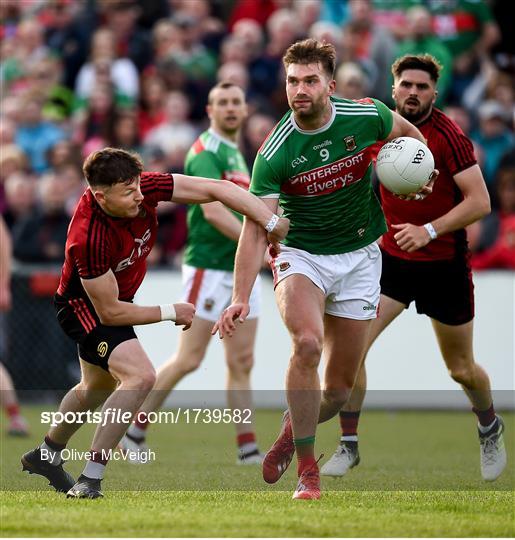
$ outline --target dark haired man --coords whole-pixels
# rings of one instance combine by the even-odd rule
[[[188,212],[188,237],[183,264],[184,299],[196,306],[196,316],[189,331],[181,334],[177,352],[159,369],[154,390],[149,394],[121,444],[124,448],[137,450],[144,448],[148,424],[145,415],[161,407],[168,394],[182,378],[199,367],[210,341],[212,325],[231,301],[235,252],[242,225],[242,215],[232,212],[218,201],[205,204],[190,205]],[[247,167],[237,144],[241,127],[247,115],[247,107],[243,90],[232,82],[220,82],[210,90],[206,111],[210,119],[210,127],[198,137],[186,157],[185,172],[195,176],[199,175],[228,180],[248,190],[250,180]],[[246,322],[234,338],[223,341],[227,365],[227,396],[228,404],[232,410],[251,410],[250,374],[253,363],[253,352],[260,306],[260,284],[258,276],[251,295],[251,312]],[[259,464],[263,461],[257,445],[252,421],[236,423],[238,454],[237,464]]]
[[[420,128],[433,154],[439,174],[431,194],[422,201],[401,200],[381,187],[382,204],[389,230],[382,238],[381,315],[372,324],[367,350],[386,327],[414,301],[418,312],[430,317],[445,364],[452,378],[461,385],[471,402],[478,421],[481,472],[484,479],[492,481],[500,475],[506,464],[502,419],[495,414],[488,376],[481,366],[475,363],[472,344],[473,336],[474,298],[465,228],[490,212],[489,197],[481,171],[476,161],[472,144],[455,122],[435,107],[440,66],[431,55],[402,56],[391,66],[394,78],[393,95],[397,112]],[[334,455],[322,468],[322,475],[341,476],[359,463],[357,431],[359,416],[366,390],[366,375],[364,364],[360,371],[350,399],[340,414],[342,433],[341,442]]]
[[[281,434],[263,460],[263,476],[266,482],[275,483],[283,474],[296,451],[298,459],[298,484],[293,499],[318,499],[320,495],[319,471],[314,455],[316,425],[336,415],[349,396],[364,353],[371,321],[375,316],[379,300],[380,254],[376,240],[386,229],[382,212],[371,185],[371,146],[379,141],[407,135],[424,141],[417,128],[375,99],[356,101],[334,98],[335,48],[309,38],[290,46],[283,59],[286,70],[286,94],[291,108],[266,139],[257,156],[252,176],[251,191],[262,198],[274,210],[280,205],[291,222],[291,230],[279,253],[273,253],[272,265],[277,303],[292,340],[293,350],[286,378],[286,388],[289,410],[285,413]],[[221,336],[234,334],[234,319],[244,320],[249,312],[249,297],[266,245],[266,237],[246,219],[237,249],[233,303],[223,314],[216,326]],[[317,370],[323,348],[326,355],[326,367],[322,394]]]
[[[196,308],[190,303],[165,304],[158,306],[141,306],[131,302],[146,273],[146,259],[154,244],[157,228],[156,208],[159,201],[173,201],[183,203],[205,203],[217,200],[256,221],[270,231],[273,243],[287,234],[288,220],[278,217],[255,197],[231,183],[190,176],[142,172],[142,163],[138,156],[120,149],[107,148],[88,155],[83,168],[89,187],[81,198],[70,224],[66,245],[65,260],[55,302],[58,321],[65,332],[77,343],[82,373],[81,382],[63,398],[58,412],[68,415],[66,421],[50,428],[42,444],[22,457],[23,469],[46,477],[57,491],[67,492],[69,497],[96,498],[101,496],[100,484],[111,451],[116,447],[132,418],[155,383],[155,371],[136,336],[132,325],[150,324],[162,321],[171,321],[187,330],[192,323]],[[71,437],[82,424],[84,414],[103,404],[102,417],[94,436],[88,461],[77,482],[63,470],[61,453]]]

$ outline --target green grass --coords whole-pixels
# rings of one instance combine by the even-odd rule
[[[106,498],[94,501],[68,500],[48,488],[43,478],[20,473],[19,457],[25,450],[38,443],[45,430],[39,422],[39,408],[25,409],[31,420],[34,434],[31,440],[0,438],[0,483],[0,523],[2,536],[93,536],[262,536],[266,537],[427,536],[486,536],[511,537],[515,535],[514,494],[515,478],[511,460],[514,451],[515,415],[505,413],[509,467],[496,483],[485,483],[480,479],[478,446],[474,418],[468,413],[365,411],[360,424],[360,451],[363,463],[342,479],[322,478],[323,495],[320,501],[291,501],[291,495],[295,485],[294,465],[277,485],[269,486],[262,481],[259,467],[239,467],[235,465],[234,430],[230,425],[156,425],[150,435],[150,443],[156,454],[156,461],[140,467],[121,462],[111,462],[103,487]],[[257,411],[257,432],[263,450],[276,438],[280,417],[279,411]],[[337,422],[321,425],[317,439],[317,450],[325,453],[324,462],[334,450],[338,436]],[[85,426],[72,440],[74,449],[88,450],[93,427]],[[73,475],[78,475],[84,464],[70,461],[66,467]]]

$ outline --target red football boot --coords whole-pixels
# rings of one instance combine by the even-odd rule
[[[286,470],[292,460],[295,449],[289,412],[287,411],[283,414],[282,427],[279,436],[263,459],[262,469],[263,473],[263,478],[268,484],[276,483]]]

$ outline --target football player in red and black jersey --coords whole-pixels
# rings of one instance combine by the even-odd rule
[[[58,321],[65,333],[77,343],[82,375],[81,381],[62,400],[59,411],[75,421],[67,421],[50,428],[42,444],[22,457],[23,469],[46,477],[57,491],[67,492],[69,497],[94,498],[101,496],[100,484],[110,452],[115,448],[133,417],[155,383],[155,371],[135,334],[133,326],[171,320],[186,331],[191,325],[195,312],[194,305],[187,303],[141,306],[131,302],[146,273],[146,259],[155,241],[157,229],[156,207],[159,201],[172,201],[182,203],[203,203],[218,201],[257,222],[269,231],[270,241],[274,243],[285,237],[288,229],[288,220],[276,217],[258,198],[229,182],[181,175],[142,172],[142,162],[137,155],[115,148],[105,148],[90,155],[85,161],[83,170],[89,186],[78,204],[69,227],[62,273],[55,300]],[[82,424],[80,413],[94,410],[102,404],[105,415],[118,411],[115,421],[99,424],[94,435],[90,455],[83,472],[77,482],[63,469],[61,453],[71,437]]]
[[[467,395],[477,416],[481,456],[481,473],[485,480],[494,481],[507,465],[503,437],[504,426],[501,418],[495,414],[488,374],[475,361],[472,348],[474,308],[473,287],[465,227],[489,213],[490,207],[488,192],[471,143],[454,121],[434,107],[437,94],[436,87],[441,67],[431,55],[405,56],[395,61],[391,69],[394,77],[393,94],[397,112],[421,130],[435,159],[435,167],[439,172],[431,193],[420,200],[403,200],[381,187],[382,204],[389,230],[382,236],[382,265],[380,312],[372,324],[369,347],[387,326],[414,301],[418,313],[430,316],[443,358],[451,377],[460,384]],[[351,397],[340,414],[342,433],[340,444],[332,458],[322,467],[321,473],[330,476],[341,476],[359,463],[357,429],[360,411],[366,393],[366,374],[364,364],[358,375]]]

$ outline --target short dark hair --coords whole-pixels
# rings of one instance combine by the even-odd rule
[[[392,73],[395,79],[401,77],[402,72],[406,70],[419,70],[427,72],[432,80],[437,84],[442,68],[442,66],[436,58],[429,54],[421,54],[419,55],[405,55],[397,59],[392,66]]]
[[[320,63],[326,74],[333,80],[336,63],[336,53],[335,48],[332,44],[324,42],[322,43],[315,39],[310,38],[294,43],[288,48],[283,57],[283,62],[285,69],[291,64],[302,64],[304,65],[316,63]]]
[[[215,90],[220,89],[226,89],[230,88],[235,87],[239,89],[244,93],[244,91],[240,86],[235,83],[231,81],[220,81],[214,86],[213,86],[209,92],[208,97],[208,104],[211,104],[213,99],[213,94]]]
[[[118,148],[108,147],[91,153],[86,159],[83,166],[83,172],[87,181],[90,186],[110,186],[120,183],[130,183],[140,176],[143,169],[143,164],[141,159],[138,154],[134,153]]]

